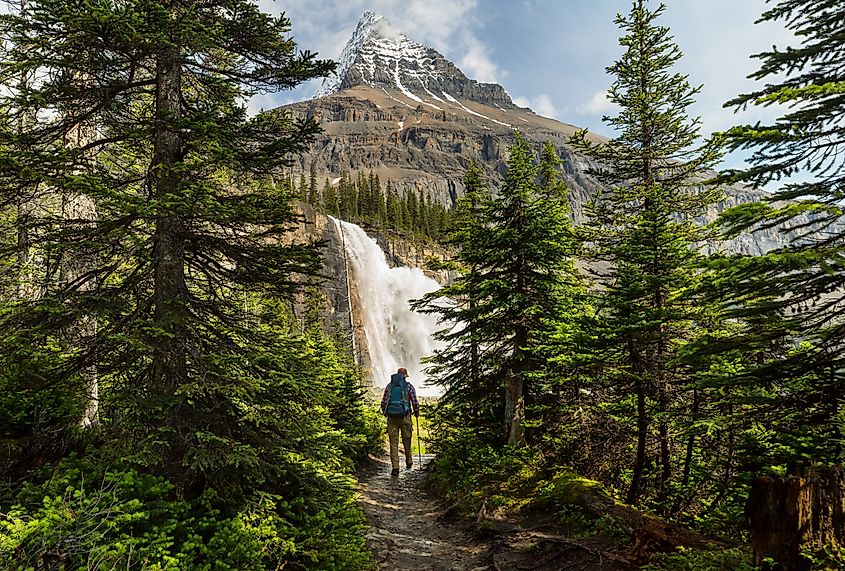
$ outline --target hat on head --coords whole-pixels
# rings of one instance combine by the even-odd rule
[[[408,372],[406,368],[402,367],[404,368],[399,368],[397,372],[407,377],[408,376]]]

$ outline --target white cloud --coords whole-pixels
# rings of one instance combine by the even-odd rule
[[[602,115],[619,109],[619,106],[608,99],[608,94],[606,90],[602,90],[593,94],[589,101],[578,107],[577,112],[583,115]]]
[[[557,119],[558,117],[558,111],[548,94],[542,93],[535,98],[517,97],[513,99],[516,104],[522,107],[529,107],[536,113],[542,116]]]
[[[475,79],[480,82],[493,83],[500,82],[503,78],[508,77],[506,71],[500,69],[492,60],[487,52],[488,48],[478,40],[474,38],[468,38],[467,52],[463,56],[458,63],[459,68],[469,77]]]

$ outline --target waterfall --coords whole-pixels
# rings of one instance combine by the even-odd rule
[[[409,373],[409,379],[414,385],[419,395],[437,395],[440,389],[428,385],[420,359],[432,354],[437,346],[431,335],[439,328],[436,316],[422,314],[412,311],[409,305],[409,300],[421,298],[425,294],[439,289],[440,285],[417,268],[401,267],[390,268],[385,253],[374,239],[370,238],[359,226],[330,217],[343,241],[350,273],[358,294],[358,308],[370,361],[370,373],[373,384],[377,387],[384,387],[389,381],[390,375],[400,367],[405,367]]]

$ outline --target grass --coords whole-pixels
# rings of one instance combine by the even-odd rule
[[[427,454],[427,443],[429,436],[429,426],[430,422],[428,418],[421,414],[419,418],[419,432],[417,432],[417,423],[415,418],[414,420],[414,434],[412,440],[412,445],[413,453],[415,457],[419,454]]]

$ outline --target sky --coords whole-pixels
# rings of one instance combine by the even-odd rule
[[[292,34],[300,49],[316,52],[323,58],[337,59],[364,11],[371,10],[385,17],[409,38],[437,49],[472,79],[502,84],[517,104],[530,107],[537,113],[609,136],[613,133],[601,123],[601,116],[613,111],[603,94],[613,80],[604,70],[622,53],[618,44],[619,30],[614,21],[616,14],[629,12],[631,2],[616,0],[258,0],[265,12],[285,12],[292,21]],[[739,94],[754,89],[755,83],[745,77],[757,69],[757,60],[750,59],[750,54],[795,43],[793,35],[777,24],[754,24],[766,7],[766,0],[663,0],[668,7],[658,23],[669,27],[684,55],[677,70],[688,75],[691,85],[704,85],[690,114],[701,118],[703,134],[726,129],[734,124],[774,118],[774,110],[745,112],[739,116],[722,104]],[[315,80],[293,91],[259,96],[250,103],[254,111],[308,98],[315,92],[320,82]],[[726,166],[742,160],[728,158]]]

